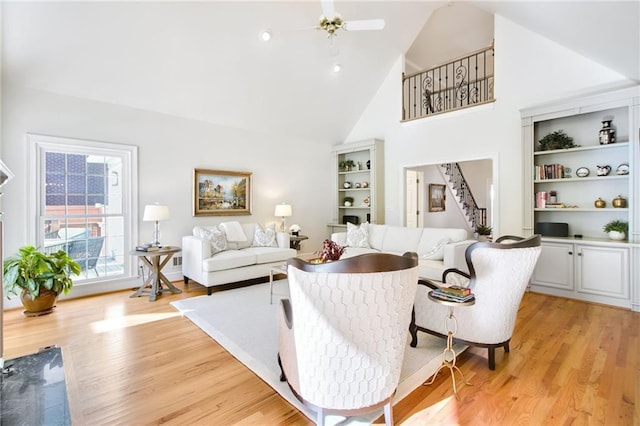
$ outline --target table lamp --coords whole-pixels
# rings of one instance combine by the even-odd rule
[[[276,204],[274,216],[281,217],[282,220],[281,225],[281,231],[286,233],[285,228],[285,217],[293,216],[292,215],[292,210],[291,205],[290,205],[283,203],[281,204],[277,205]]]
[[[143,221],[154,221],[155,223],[153,237],[153,241],[152,245],[159,247],[160,243],[159,238],[160,238],[159,221],[169,220],[169,211],[168,206],[160,205],[157,203],[153,205],[146,205],[144,210]]]

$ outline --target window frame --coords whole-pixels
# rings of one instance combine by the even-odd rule
[[[33,241],[37,247],[43,246],[44,240],[44,234],[40,232],[40,220],[46,204],[46,190],[43,184],[45,180],[45,152],[59,152],[103,156],[120,157],[122,161],[122,175],[118,177],[122,187],[122,210],[124,243],[123,274],[116,277],[100,277],[83,280],[80,286],[75,287],[95,286],[101,284],[121,280],[126,281],[130,285],[132,279],[138,276],[137,265],[128,254],[127,247],[133,247],[138,234],[138,209],[137,205],[138,193],[138,175],[137,146],[96,141],[35,134],[27,134],[27,141],[29,148],[29,157],[28,164],[29,175],[28,183],[29,189],[27,237],[29,241]]]

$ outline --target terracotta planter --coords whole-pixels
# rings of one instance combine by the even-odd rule
[[[21,294],[21,300],[25,310],[24,314],[28,316],[37,316],[47,314],[53,311],[54,306],[58,296],[58,294],[53,291],[44,289],[40,291],[39,295],[35,298],[32,298],[28,291],[24,290]]]

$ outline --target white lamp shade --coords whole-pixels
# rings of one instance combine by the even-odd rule
[[[292,216],[292,210],[291,205],[283,204],[278,204],[280,205],[276,205],[274,215],[278,217],[287,217]]]
[[[146,205],[144,210],[143,221],[163,221],[169,219],[169,211],[168,206],[160,205],[156,204],[154,205]]]

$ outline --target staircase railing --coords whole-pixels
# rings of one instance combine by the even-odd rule
[[[458,163],[446,163],[441,165],[443,167],[445,175],[449,176],[449,181],[456,194],[458,199],[470,222],[473,230],[476,229],[478,225],[487,225],[487,209],[479,207],[465,178],[460,168]]]
[[[402,122],[426,117],[430,115],[446,112],[478,105],[494,101],[493,87],[494,83],[494,49],[493,45],[436,67],[405,76],[403,72],[403,111]]]

